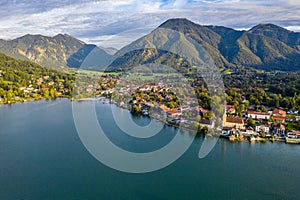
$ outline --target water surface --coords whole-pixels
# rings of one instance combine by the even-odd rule
[[[82,144],[77,134],[72,116],[72,106],[68,100],[58,100],[54,101],[42,101],[0,106],[0,199],[154,199],[300,199],[300,145],[288,145],[284,143],[231,143],[226,140],[219,140],[216,146],[208,156],[200,161],[197,156],[204,138],[196,138],[193,144],[181,158],[171,165],[161,170],[145,174],[130,174],[116,171],[105,166],[91,156]],[[188,136],[181,133],[177,133],[178,129],[166,126],[162,130],[160,134],[145,140],[134,138],[123,133],[116,125],[113,120],[109,105],[96,102],[97,115],[100,122],[105,129],[109,133],[108,137],[117,145],[128,150],[138,152],[147,152],[160,148],[166,144],[177,134],[182,134],[183,139]],[[141,117],[134,117],[134,121],[141,125],[149,124],[149,119]],[[125,109],[119,112],[127,112]]]

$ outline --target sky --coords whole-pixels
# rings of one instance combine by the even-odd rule
[[[52,36],[62,33],[69,34],[88,43],[92,43],[102,46],[119,48],[139,37],[148,33],[169,18],[186,18],[196,23],[207,25],[218,25],[225,26],[237,29],[248,29],[260,23],[274,23],[294,31],[300,31],[300,0],[29,0],[1,0],[0,5],[0,39],[13,39],[28,34],[40,34],[48,36]]]

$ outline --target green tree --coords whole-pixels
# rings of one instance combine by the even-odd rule
[[[135,114],[139,114],[141,110],[139,106],[135,104],[132,106],[131,112]]]
[[[253,128],[255,127],[255,121],[251,118],[253,117],[249,117],[247,121],[247,125]]]
[[[49,90],[45,90],[44,95],[44,96],[47,100],[49,97]]]
[[[57,97],[56,90],[53,88],[51,88],[50,91],[50,95],[52,99],[55,99]]]

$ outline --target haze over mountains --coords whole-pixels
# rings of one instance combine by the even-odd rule
[[[290,31],[278,26],[271,24],[260,24],[247,31],[239,31],[229,28],[218,26],[202,26],[194,23],[186,19],[169,19],[158,28],[169,29],[180,32],[197,42],[208,52],[218,68],[228,68],[247,67],[266,70],[274,70],[291,71],[300,70],[300,33]],[[147,36],[143,37],[120,50],[113,56],[105,52],[103,48],[93,45],[89,45],[69,35],[59,35],[52,37],[47,37],[39,35],[28,35],[12,40],[0,40],[0,51],[15,58],[24,59],[28,59],[48,67],[72,67],[79,68],[86,56],[93,52],[90,60],[84,64],[86,69],[96,69],[100,70],[104,63],[110,65],[110,71],[119,71],[129,67],[134,64],[139,63],[143,64],[152,62],[178,66],[179,67],[186,67],[188,64],[177,56],[169,54],[170,52],[154,49],[135,50],[131,52],[128,51],[138,44],[149,43],[149,37],[154,35],[161,39],[161,46],[167,45],[167,40],[168,36],[164,33],[157,34],[155,30]],[[189,47],[191,52],[197,51],[192,43],[186,43],[185,49]]]

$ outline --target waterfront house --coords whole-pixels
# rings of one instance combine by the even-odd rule
[[[291,137],[300,138],[300,131],[292,130],[288,132],[287,135],[289,137]]]
[[[266,125],[262,124],[261,125],[257,125],[255,128],[256,133],[257,132],[260,132],[269,133],[270,129],[270,127]]]
[[[244,121],[243,119],[239,117],[234,117],[228,116],[227,115],[226,120],[224,124],[225,127],[230,127],[240,129],[244,129]]]
[[[280,135],[284,135],[285,133],[285,126],[282,124],[274,124],[273,126],[273,130],[274,134]]]
[[[248,127],[246,130],[245,135],[254,135],[255,133],[254,129],[252,127]]]
[[[177,118],[181,116],[182,115],[181,111],[175,108],[173,109],[166,109],[164,110],[167,115],[168,118]]]
[[[207,126],[208,128],[212,128],[213,126],[213,124],[211,120],[204,120],[206,119],[200,121],[201,127],[203,127]]]

